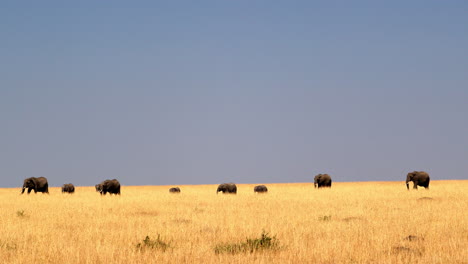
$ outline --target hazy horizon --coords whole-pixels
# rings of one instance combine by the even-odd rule
[[[354,2],[306,1],[273,3],[264,1],[143,2],[138,4],[115,1],[109,4],[90,1],[67,3],[58,1],[45,3],[8,1],[0,4],[0,32],[2,39],[0,54],[0,187],[19,187],[27,177],[47,177],[52,187],[71,182],[78,186],[91,186],[103,180],[116,178],[124,185],[190,185],[194,184],[311,182],[316,174],[329,173],[335,182],[373,181],[404,181],[408,172],[416,170],[428,171],[432,180],[468,179],[468,15],[468,1],[396,1],[388,2],[360,1]]]

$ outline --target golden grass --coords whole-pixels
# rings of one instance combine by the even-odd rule
[[[407,191],[404,182],[334,183],[331,189],[314,189],[312,183],[282,184],[268,184],[269,194],[253,194],[253,184],[238,184],[238,195],[216,195],[216,185],[181,186],[181,194],[169,194],[169,186],[122,186],[122,196],[101,196],[94,191],[94,187],[77,187],[75,195],[62,194],[59,188],[50,188],[50,195],[37,194],[19,195],[20,189],[0,189],[0,262],[7,263],[468,263],[468,181],[432,181],[430,190]],[[217,245],[243,242],[248,238],[259,238],[263,230],[276,237],[280,245],[278,249],[258,251],[253,253],[216,254],[214,249]],[[146,236],[156,240],[159,234],[162,241],[171,246],[166,250],[155,248],[138,249],[137,244],[142,243]],[[417,237],[410,240],[404,239],[411,235]]]

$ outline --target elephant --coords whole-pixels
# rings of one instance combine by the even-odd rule
[[[237,192],[237,186],[233,183],[223,183],[218,186],[216,194],[217,193],[218,195],[218,192],[229,193],[236,194]]]
[[[62,193],[74,193],[75,191],[75,186],[73,184],[69,183],[70,184],[64,184],[62,187]]]
[[[120,191],[121,186],[118,180],[114,179],[110,180],[106,180],[95,186],[96,190],[96,191],[100,192],[101,195],[106,195],[107,192],[111,194],[119,195],[121,194]]]
[[[40,192],[49,194],[48,187],[48,182],[46,178],[45,177],[41,177],[35,178],[37,177],[32,177],[24,180],[24,184],[23,185],[21,194],[23,194],[26,188],[28,188],[28,192],[26,193],[30,194],[31,190],[34,190],[34,193]]]
[[[173,187],[169,189],[169,192],[172,193],[180,193],[180,188],[178,187]]]
[[[407,174],[406,183],[407,188],[409,191],[409,183],[411,180],[414,184],[413,189],[416,189],[417,191],[417,186],[421,186],[427,188],[425,189],[429,189],[429,187],[430,177],[428,173],[423,171],[414,171]]]
[[[259,185],[254,187],[254,192],[257,193],[267,193],[268,191],[267,187],[264,185]]]
[[[332,182],[332,181],[331,177],[327,174],[319,174],[314,177],[314,184],[315,188],[319,188],[326,187],[331,188]]]

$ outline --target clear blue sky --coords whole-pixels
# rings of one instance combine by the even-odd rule
[[[0,13],[0,187],[21,187],[24,177],[45,176],[53,187],[70,182],[80,186],[92,185],[107,178],[118,178],[123,185],[158,185],[213,184],[230,181],[240,183],[310,182],[317,173],[329,173],[335,181],[404,181],[407,171],[426,170],[435,179],[468,179],[468,1],[278,1],[217,1],[1,1]]]

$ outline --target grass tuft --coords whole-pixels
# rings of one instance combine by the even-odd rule
[[[276,236],[270,236],[267,232],[263,231],[260,238],[256,238],[252,239],[247,238],[245,242],[237,243],[225,244],[217,245],[214,250],[216,254],[227,253],[233,254],[240,253],[253,253],[258,251],[267,250],[279,250],[279,242]]]
[[[157,238],[152,240],[149,236],[146,236],[146,237],[142,242],[137,244],[136,247],[138,250],[142,251],[146,249],[151,249],[160,250],[164,252],[168,249],[170,248],[170,243],[165,242],[161,239],[159,233]]]
[[[320,221],[330,221],[332,217],[333,216],[329,215],[327,216],[322,216],[317,219]]]
[[[0,241],[0,249],[10,250],[15,251],[13,250],[17,250],[18,245],[14,243],[4,242]]]
[[[25,211],[24,210],[20,210],[16,212],[16,215],[21,218],[26,217]]]

